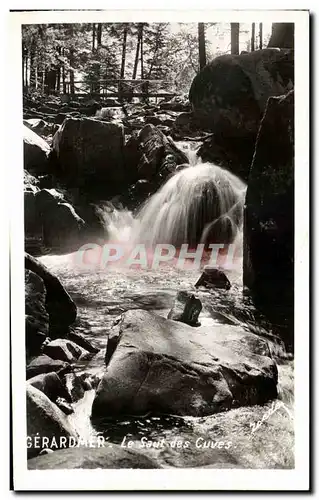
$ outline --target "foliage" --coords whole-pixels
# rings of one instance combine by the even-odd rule
[[[22,27],[23,71],[24,88],[51,93],[70,90],[66,85],[73,85],[74,90],[88,91],[100,88],[100,81],[106,79],[118,79],[124,70],[124,79],[140,78],[170,82],[167,88],[178,92],[187,92],[194,77],[199,70],[199,62],[198,31],[196,23],[105,23],[99,24],[81,23],[72,24],[26,25]],[[206,36],[206,51],[208,60],[220,54],[212,52],[209,40]],[[205,29],[210,30],[215,23],[205,23]],[[77,80],[84,82],[81,89],[78,88]],[[219,25],[216,25],[216,36],[219,36]],[[142,27],[142,36],[139,42],[139,35]],[[134,66],[136,66],[136,77],[134,73]]]

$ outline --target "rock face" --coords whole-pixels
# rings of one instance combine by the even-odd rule
[[[125,180],[125,174],[123,162],[124,132],[123,127],[117,123],[101,121],[96,119],[84,118],[77,119],[73,118],[68,118],[64,122],[53,138],[53,157],[55,156],[57,160],[56,175],[62,179],[65,184],[71,187],[85,187],[86,190],[90,189],[103,187],[105,193],[112,186],[116,186]]]
[[[67,328],[75,321],[77,312],[76,306],[58,278],[52,273],[38,260],[26,253],[25,256],[25,268],[31,271],[43,280],[46,291],[46,310],[49,316],[49,335],[55,337],[62,333],[67,334]]]
[[[282,50],[274,49],[264,49],[257,51],[235,55],[223,55],[214,59],[200,71],[193,81],[190,90],[189,97],[193,106],[194,114],[201,123],[203,129],[209,129],[214,132],[213,141],[203,155],[199,152],[204,161],[210,161],[230,167],[229,161],[235,170],[237,157],[238,168],[234,172],[246,179],[253,152],[253,148],[259,125],[269,97],[284,94],[293,87],[294,71],[293,51],[286,49]]]
[[[254,158],[251,167],[247,190],[244,217],[244,284],[250,288],[259,304],[265,308],[276,324],[287,325],[287,334],[291,337],[286,339],[291,348],[293,327],[294,275],[294,94],[292,90],[285,96],[274,98],[270,98],[259,131]]]
[[[267,343],[256,336],[233,326],[203,327],[194,328],[156,315],[142,310],[124,312],[113,333],[113,348],[117,337],[117,346],[107,366],[105,374],[98,387],[92,410],[93,419],[129,414],[144,414],[148,412],[181,415],[204,416],[237,406],[260,404],[277,395],[277,366],[269,356],[260,353],[266,351]]]
[[[67,401],[72,402],[72,399],[65,385],[59,376],[56,372],[51,372],[44,374],[40,374],[36,376],[29,379],[27,384],[30,384],[44,393],[52,402],[56,402],[57,398],[63,398]]]
[[[135,168],[135,180],[140,179],[144,179],[157,185],[162,183],[170,174],[174,173],[177,165],[188,163],[188,158],[183,152],[179,150],[172,140],[164,135],[160,130],[153,125],[147,124],[142,128],[137,137],[128,143],[127,159]]]
[[[43,353],[49,356],[53,359],[57,359],[68,362],[72,362],[78,359],[82,356],[89,353],[87,351],[73,342],[69,340],[63,339],[56,339],[47,344],[44,348]]]
[[[185,323],[191,326],[195,326],[199,325],[198,317],[202,309],[202,305],[200,300],[193,294],[189,292],[185,291],[180,291],[177,295],[172,308],[167,317],[170,319],[184,323]]]
[[[78,248],[82,236],[84,232],[85,223],[81,217],[77,214],[72,206],[63,199],[63,195],[54,189],[42,189],[35,192],[25,191],[24,196],[25,218],[25,226],[26,246],[27,250],[36,238],[40,241],[38,242],[48,248],[56,250],[66,250],[70,251]]]
[[[27,384],[26,392],[27,406],[27,414],[28,458],[31,458],[39,454],[42,449],[46,447],[42,445],[42,438],[45,437],[50,439],[54,438],[59,442],[61,437],[69,438],[71,437],[76,438],[77,436],[75,432],[71,427],[65,416],[59,408],[41,391],[29,384]],[[37,435],[40,439],[36,440]],[[68,443],[68,439],[66,439],[66,444]]]
[[[49,332],[49,316],[46,309],[46,291],[44,283],[41,277],[29,270],[25,270],[25,306],[26,338],[26,350],[28,355],[33,355],[39,353],[42,344]]]
[[[89,352],[93,354],[98,353],[99,349],[93,346],[91,342],[82,335],[74,332],[70,331],[67,336],[68,340],[70,340],[76,343],[76,344],[84,349]]]
[[[59,360],[54,360],[48,356],[43,354],[34,358],[28,365],[26,369],[26,378],[29,379],[41,374],[56,372],[61,376],[66,373],[71,372],[71,366],[69,363]]]
[[[81,447],[71,448],[54,452],[28,460],[28,469],[46,470],[59,469],[122,469],[126,468],[131,469],[147,469],[162,468],[151,459],[134,450],[125,449],[118,445],[113,444],[110,447],[106,442],[104,447],[97,448]]]
[[[38,135],[25,125],[23,127],[24,157],[24,168],[32,174],[44,174],[48,172],[48,167],[49,163],[48,159],[50,148],[48,144]]]

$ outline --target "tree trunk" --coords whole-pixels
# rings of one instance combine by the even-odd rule
[[[25,59],[26,61],[25,54],[25,47],[23,43],[22,44],[22,77],[23,87],[25,87]]]
[[[155,64],[157,55],[159,48],[160,42],[159,44],[160,34],[160,25],[158,25],[157,32],[156,42],[155,46],[154,53],[151,63],[149,67],[149,70],[147,75],[147,79],[150,79],[154,65]]]
[[[94,52],[95,48],[96,31],[96,27],[95,23],[92,23],[92,52]]]
[[[231,54],[238,55],[239,53],[239,34],[240,24],[238,23],[231,23]]]
[[[143,23],[141,26],[140,44],[140,50],[141,54],[140,58],[141,64],[141,79],[144,79],[144,69],[143,52]]]
[[[100,22],[97,26],[97,47],[100,47],[102,43],[102,25]]]
[[[252,23],[251,40],[251,51],[255,51],[255,23]]]
[[[124,79],[125,73],[125,68],[126,50],[127,38],[128,28],[128,24],[126,24],[124,25],[123,36],[122,55],[121,67],[120,76],[121,79]]]
[[[263,47],[263,24],[261,23],[259,23],[259,49],[261,50]]]
[[[141,39],[141,29],[140,24],[138,30],[138,35],[136,51],[135,58],[134,66],[133,70],[132,79],[136,79],[137,71],[139,56],[140,47]]]
[[[66,94],[66,88],[65,71],[65,63],[63,60],[62,71],[62,82],[63,90],[63,94]],[[62,51],[63,56],[65,55],[65,51],[63,48]]]
[[[267,47],[280,48],[294,48],[294,23],[272,23],[272,33]]]
[[[70,81],[70,93],[73,94],[75,93],[74,76],[74,50],[72,47],[69,51],[69,55],[70,69],[69,73]]]
[[[204,68],[205,65],[206,67],[206,53],[205,32],[205,27],[204,23],[198,23],[198,40],[199,60],[199,68],[200,70]]]
[[[30,58],[30,87],[32,88],[36,88],[36,73],[35,54],[36,48],[34,42],[31,43],[31,44],[29,56]]]

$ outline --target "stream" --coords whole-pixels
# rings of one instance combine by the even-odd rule
[[[115,420],[106,420],[103,428],[95,429],[90,420],[91,408],[95,393],[93,389],[86,392],[84,397],[74,404],[74,413],[68,417],[82,438],[88,439],[92,436],[102,435],[106,441],[124,446],[127,440],[132,440],[135,446],[144,453],[156,459],[160,467],[261,468],[290,468],[294,466],[293,451],[293,361],[286,354],[283,344],[274,336],[268,323],[254,307],[250,297],[242,288],[241,228],[236,219],[231,227],[232,237],[236,240],[239,253],[233,264],[224,269],[232,285],[230,290],[212,289],[195,289],[194,285],[201,274],[201,269],[180,269],[168,263],[158,269],[136,269],[119,265],[87,269],[75,264],[75,254],[41,256],[40,261],[59,277],[77,305],[78,315],[73,330],[86,336],[100,351],[90,360],[78,361],[75,368],[76,373],[88,372],[102,376],[105,367],[104,361],[107,338],[115,319],[122,313],[131,309],[144,309],[166,317],[173,304],[177,292],[181,290],[191,291],[199,297],[203,306],[199,319],[202,325],[216,329],[228,324],[235,325],[268,340],[273,355],[278,365],[279,378],[278,389],[278,399],[262,406],[242,407],[206,417],[146,416],[141,417],[131,416]],[[111,235],[111,241],[133,241],[132,229],[153,243],[164,237],[164,242],[171,243],[180,240],[181,224],[168,231],[167,225],[179,220],[192,203],[191,214],[197,210],[196,203],[202,203],[202,197],[198,195],[197,187],[204,189],[208,202],[210,196],[218,194],[221,210],[226,211],[226,222],[234,218],[232,206],[243,205],[244,184],[233,176],[221,174],[219,168],[196,164],[195,144],[186,144],[178,144],[189,155],[191,167],[177,173],[150,200],[142,209],[139,224],[136,230],[136,218],[129,212],[114,212],[111,218],[106,214],[105,222]],[[183,229],[188,242],[198,227],[197,219],[192,219],[195,223]],[[210,189],[207,179],[208,168],[215,168],[214,189]],[[219,231],[229,230],[223,226],[224,218],[222,213]],[[198,169],[198,178],[194,179],[192,168]],[[256,433],[252,431],[254,424],[261,422]],[[72,374],[66,383],[72,386]],[[155,215],[149,217],[151,210]]]

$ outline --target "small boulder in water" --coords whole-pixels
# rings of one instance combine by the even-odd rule
[[[59,359],[68,362],[72,362],[78,359],[83,355],[87,354],[87,351],[73,342],[69,340],[63,339],[56,339],[45,346],[43,352],[49,356],[53,359]]]
[[[197,326],[201,323],[198,322],[198,317],[202,309],[202,305],[200,300],[196,296],[190,292],[186,291],[179,291],[175,299],[174,304],[167,317],[169,319],[185,323],[191,326]]]
[[[52,372],[57,372],[61,376],[71,371],[72,369],[70,364],[66,362],[59,360],[55,360],[44,354],[36,357],[27,365],[26,372],[26,378],[29,379],[39,374],[47,373]]]
[[[37,375],[28,380],[28,383],[40,390],[53,402],[56,402],[58,398],[62,398],[67,401],[71,402],[72,400],[71,396],[68,391],[67,388],[59,376],[55,371],[50,373],[45,373]]]
[[[94,347],[88,339],[87,339],[82,335],[73,331],[71,331],[67,334],[67,338],[90,353],[96,354],[99,350],[98,348]]]
[[[229,290],[231,286],[231,284],[225,273],[219,269],[212,267],[205,267],[202,274],[198,280],[195,285],[196,288],[200,286],[207,288],[220,288],[224,289]]]
[[[67,402],[64,398],[59,397],[59,399],[58,397],[55,403],[57,403],[56,404],[64,414],[69,415],[75,412],[71,404]]]

